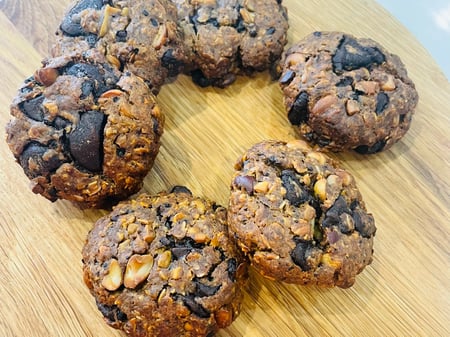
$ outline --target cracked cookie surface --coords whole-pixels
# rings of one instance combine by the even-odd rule
[[[170,0],[177,5],[179,25],[183,28],[186,43],[192,52],[192,77],[195,83],[203,87],[211,85],[220,87],[224,87],[234,82],[238,74],[244,74],[269,69],[280,57],[287,40],[288,21],[287,16],[287,11],[280,0],[206,0],[202,1],[184,0]]]
[[[414,85],[399,57],[390,53],[375,41],[365,38],[357,38],[351,35],[338,32],[314,32],[288,49],[284,55],[281,63],[282,73],[279,80],[284,96],[284,101],[289,121],[306,139],[332,151],[354,150],[362,154],[371,154],[386,150],[402,138],[409,129],[414,111],[418,101],[418,95]]]
[[[306,142],[298,140],[286,143],[279,141],[264,141],[253,146],[239,159],[235,166],[236,171],[232,179],[228,213],[230,231],[257,271],[267,278],[297,284],[314,284],[327,287],[335,286],[347,288],[354,284],[356,276],[372,261],[373,241],[376,229],[373,216],[366,211],[365,205],[352,175],[322,153],[313,151]]]
[[[128,72],[122,73],[110,66],[100,54],[92,54],[90,59],[66,57],[51,59],[31,77],[23,83],[11,106],[12,118],[6,126],[7,142],[16,159],[30,180],[33,192],[40,194],[52,201],[59,199],[66,199],[85,207],[102,207],[117,200],[123,199],[137,192],[142,186],[144,178],[152,166],[159,149],[163,129],[164,119],[152,93],[142,80]]]
[[[98,220],[88,235],[82,254],[84,279],[107,323],[112,327],[123,330],[130,336],[211,336],[219,329],[229,326],[239,313],[242,296],[241,288],[247,279],[247,264],[241,252],[229,238],[226,220],[226,209],[211,201],[193,196],[187,188],[178,186],[168,193],[162,192],[153,196],[142,194],[136,199],[118,204],[111,213]]]

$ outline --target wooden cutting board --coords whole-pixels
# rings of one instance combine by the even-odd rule
[[[450,135],[450,85],[429,54],[408,31],[374,1],[368,0],[311,1],[285,0],[290,16],[289,45],[315,30],[340,30],[362,37],[371,37],[402,58],[421,96],[409,134],[389,151],[375,155],[333,154],[354,174],[370,211],[374,214],[377,226],[374,261],[358,278],[354,286],[346,290],[288,285],[265,280],[253,272],[245,294],[242,313],[232,326],[217,335],[224,336],[450,336],[450,253],[449,249],[450,227]],[[105,324],[82,280],[80,251],[87,233],[97,218],[106,213],[102,210],[80,210],[64,200],[52,203],[30,191],[27,179],[7,148],[4,131],[1,126],[0,143],[0,336],[10,337],[97,336],[124,336]],[[196,194],[226,204],[234,161],[252,144],[266,138],[288,140],[296,137],[284,114],[279,86],[265,73],[250,78],[241,78],[228,89],[197,88],[185,75],[162,89],[159,99],[167,120],[161,151],[151,172],[145,180],[145,191],[155,193],[176,184],[186,185]],[[9,119],[9,104],[21,82],[38,68],[53,39],[53,33],[69,0],[0,0],[0,69],[2,88],[0,92],[0,124],[4,126]]]

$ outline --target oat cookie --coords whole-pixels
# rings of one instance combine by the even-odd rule
[[[352,175],[322,153],[313,151],[305,141],[298,140],[287,143],[279,141],[264,141],[251,147],[236,164],[236,171],[232,180],[228,214],[230,231],[257,271],[268,278],[298,284],[314,284],[327,287],[336,286],[344,288],[350,287],[355,281],[355,277],[372,261],[373,241],[376,229],[373,216],[366,211],[365,205]]]
[[[414,84],[408,76],[405,68],[398,56],[390,53],[375,41],[365,38],[357,38],[351,35],[338,32],[314,32],[287,50],[281,64],[283,71],[279,80],[284,96],[284,101],[289,120],[306,139],[332,151],[353,150],[363,154],[375,153],[389,148],[406,134],[409,128],[418,97]]]
[[[169,193],[163,192],[153,196],[142,194],[135,200],[119,203],[110,214],[98,220],[89,234],[82,252],[84,279],[106,321],[110,326],[125,331],[128,336],[211,336],[219,329],[229,326],[239,313],[242,294],[241,289],[247,277],[246,264],[241,253],[229,238],[226,220],[226,209],[210,201],[193,196],[187,188],[178,186]]]
[[[57,32],[58,37],[52,52],[52,57],[63,55],[78,56],[92,48],[98,49],[101,53],[105,55],[109,63],[121,71],[129,71],[145,80],[154,93],[158,93],[168,77],[173,77],[182,71],[188,60],[182,32],[177,23],[177,12],[175,6],[168,0],[114,0],[110,1],[96,0],[78,0],[73,3],[65,15]]]
[[[121,73],[105,62],[100,54],[92,59],[75,59],[64,57],[48,60],[35,74],[25,81],[19,90],[11,106],[12,118],[6,126],[7,142],[12,152],[31,182],[33,192],[40,194],[52,201],[59,199],[70,200],[84,207],[101,207],[116,200],[125,198],[137,192],[141,187],[145,176],[152,166],[159,149],[164,120],[154,97],[145,83],[139,78],[130,73]]]
[[[178,8],[179,25],[184,29],[186,43],[192,51],[193,65],[192,77],[194,81],[201,86],[212,86],[224,87],[234,82],[237,74],[248,73],[266,70],[279,58],[287,41],[286,33],[288,28],[287,11],[280,0],[204,0],[200,1],[188,0],[171,0]]]

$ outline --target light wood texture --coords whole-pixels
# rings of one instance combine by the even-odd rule
[[[242,313],[231,327],[220,332],[219,336],[439,336],[450,336],[450,258],[449,249],[450,227],[450,135],[450,85],[428,53],[409,32],[372,0],[311,1],[285,0],[290,16],[289,45],[314,30],[339,30],[375,39],[402,58],[417,86],[421,98],[411,128],[404,139],[387,152],[367,157],[351,154],[334,154],[355,176],[369,210],[374,214],[377,226],[374,261],[358,278],[353,288],[346,290],[296,286],[270,282],[253,273],[245,295]],[[106,212],[101,210],[80,210],[65,201],[51,203],[30,191],[28,181],[4,142],[5,134],[2,126],[0,132],[0,285],[0,337],[124,336],[105,324],[82,280],[80,251],[87,233],[96,219]],[[280,89],[267,74],[258,74],[252,79],[242,78],[225,90],[195,87],[185,75],[161,90],[159,100],[167,119],[162,148],[153,169],[146,179],[144,189],[152,194],[176,184],[184,184],[197,194],[226,205],[234,161],[253,143],[267,138],[289,140],[296,137],[284,114]],[[4,126],[9,119],[9,105],[20,83],[38,67],[47,50],[68,0],[0,0],[0,70],[2,81],[0,96],[0,124]]]

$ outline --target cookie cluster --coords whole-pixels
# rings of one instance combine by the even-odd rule
[[[237,75],[277,68],[288,119],[304,138],[324,149],[335,151],[348,150],[369,154],[388,149],[407,133],[418,98],[415,88],[399,58],[374,41],[336,32],[314,32],[283,53],[288,26],[287,11],[280,0],[233,0],[211,1],[169,0],[78,0],[73,3],[61,22],[51,54],[37,71],[23,83],[11,105],[12,118],[6,127],[8,145],[31,182],[32,190],[50,200],[67,199],[83,207],[103,207],[127,198],[140,190],[159,150],[165,118],[157,103],[156,96],[163,85],[181,73],[190,74],[194,82],[201,86],[226,87],[235,81]],[[356,277],[372,260],[375,225],[373,216],[368,212],[352,175],[324,153],[299,140],[289,142],[266,140],[252,146],[238,159],[231,182],[228,208],[195,196],[185,187],[178,186],[169,191],[151,195],[144,194],[116,205],[110,213],[97,221],[88,235],[82,252],[84,280],[107,324],[132,336],[211,336],[234,321],[241,309],[242,289],[248,278],[248,264],[267,279],[297,284],[347,288],[353,285]]]
[[[280,57],[286,43],[287,21],[286,9],[280,3],[269,0],[207,1],[131,0],[78,0],[73,3],[65,15],[56,33],[57,37],[50,56],[43,60],[42,67],[23,83],[11,106],[12,119],[6,127],[7,142],[17,161],[31,181],[32,191],[52,200],[68,199],[83,207],[104,207],[126,198],[140,190],[159,150],[164,123],[164,116],[155,99],[162,86],[181,73],[191,74],[195,82],[202,86],[213,85],[223,87],[232,83],[238,74],[246,74],[267,69]],[[269,10],[275,15],[267,17]]]

